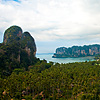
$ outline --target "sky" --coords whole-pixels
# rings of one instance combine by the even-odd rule
[[[28,30],[35,40],[37,48],[37,52],[40,53],[51,53],[55,52],[56,48],[61,47],[70,47],[76,45],[83,45],[100,44],[100,0],[0,0],[0,42],[4,41],[3,40],[4,31],[11,26],[14,25],[20,26],[22,28],[23,32]]]

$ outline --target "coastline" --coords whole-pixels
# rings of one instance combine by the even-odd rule
[[[45,61],[46,59],[48,63],[49,62],[62,63],[67,63],[80,62],[90,61],[94,61],[95,60],[93,55],[91,58],[91,56],[83,57],[74,57],[60,58],[52,58],[52,54],[48,53],[43,54],[45,53],[40,53],[42,54],[38,54],[35,56],[41,60],[45,59]]]

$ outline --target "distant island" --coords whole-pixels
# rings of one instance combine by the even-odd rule
[[[55,54],[51,57],[56,58],[61,58],[74,57],[82,57],[91,56],[95,56],[100,54],[100,45],[98,44],[93,44],[95,45],[91,45],[77,46],[73,46],[68,48],[64,47],[61,47],[56,49],[56,53],[53,53]]]

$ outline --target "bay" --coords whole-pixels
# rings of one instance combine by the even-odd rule
[[[94,60],[94,57],[88,56],[90,57],[85,57],[71,58],[52,58],[53,54],[54,53],[37,53],[36,56],[38,58],[40,58],[40,60],[44,60],[43,59],[47,60],[47,62],[51,61],[57,63],[68,63],[79,62],[92,61]]]

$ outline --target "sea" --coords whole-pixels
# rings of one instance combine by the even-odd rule
[[[50,62],[51,61],[55,63],[61,63],[59,64],[64,63],[68,63],[79,62],[83,62],[88,61],[86,62],[90,61],[94,61],[94,57],[88,56],[90,57],[85,57],[71,58],[52,58],[53,54],[54,53],[37,53],[36,56],[38,59],[39,57],[41,61],[42,60],[44,59],[48,61],[46,62]]]

